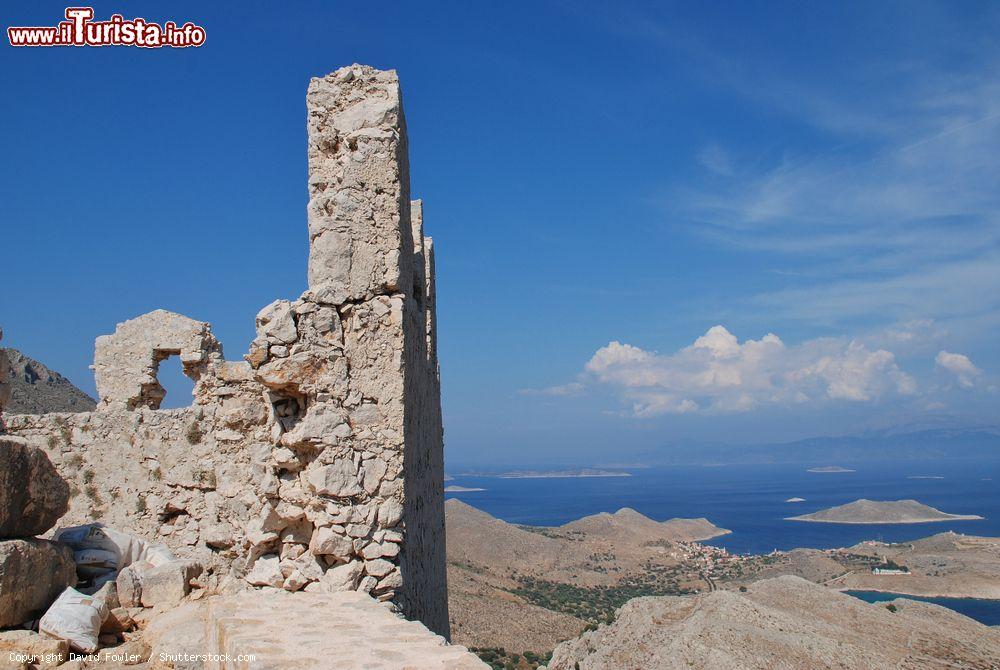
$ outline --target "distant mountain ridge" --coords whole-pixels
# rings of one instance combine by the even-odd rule
[[[904,432],[898,428],[868,432],[860,435],[835,437],[813,437],[789,442],[748,445],[703,445],[695,449],[671,449],[663,459],[657,459],[658,465],[715,465],[800,463],[810,465],[826,465],[832,462],[855,463],[894,460],[928,460],[974,458],[1000,458],[1000,426],[990,425],[970,428],[935,428]]]
[[[92,411],[96,406],[96,401],[74,385],[67,379],[38,361],[26,356],[16,349],[0,349],[0,353],[9,359],[11,370],[11,401],[3,410],[11,414],[39,414],[55,412],[79,412]]]

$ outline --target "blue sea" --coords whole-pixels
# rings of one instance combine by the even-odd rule
[[[630,507],[658,521],[674,517],[705,517],[715,524],[733,532],[708,542],[736,553],[762,553],[799,547],[830,548],[849,546],[866,539],[896,542],[912,540],[949,530],[967,534],[1000,536],[1000,460],[990,462],[953,460],[873,463],[835,463],[855,472],[839,473],[809,473],[803,464],[662,467],[628,470],[630,477],[504,479],[495,477],[453,475],[447,484],[487,490],[467,493],[447,493],[510,523],[537,525],[559,525],[587,515]],[[808,513],[861,498],[877,500],[913,499],[949,513],[982,515],[984,520],[898,525],[847,525],[784,521],[784,517]],[[804,502],[786,503],[792,497],[805,498]]]
[[[630,507],[658,521],[676,517],[703,517],[733,533],[706,542],[736,553],[760,553],[804,547],[823,549],[850,546],[867,539],[895,542],[914,540],[949,530],[970,535],[1000,536],[1000,460],[991,462],[954,460],[871,463],[836,463],[855,472],[811,474],[803,464],[663,467],[628,470],[630,477],[554,478],[511,479],[453,474],[447,484],[486,490],[448,494],[510,523],[555,526],[592,514]],[[913,499],[952,514],[979,514],[984,520],[897,525],[847,525],[787,521],[783,518],[850,502],[862,498],[877,500]],[[988,625],[1000,625],[1000,600],[920,598],[958,611]],[[858,591],[851,594],[870,602],[908,596]],[[784,502],[793,497],[803,498],[805,502]]]
[[[884,602],[899,598],[903,598],[936,604],[945,607],[990,626],[1000,626],[1000,601],[984,599],[925,597],[874,591],[847,591],[846,593],[870,603]]]

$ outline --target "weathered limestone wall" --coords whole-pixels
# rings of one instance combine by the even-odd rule
[[[446,564],[439,545],[444,539],[443,454],[443,432],[440,401],[440,388],[434,323],[435,313],[433,297],[434,284],[432,240],[423,234],[423,204],[419,200],[411,203],[412,231],[415,244],[413,253],[414,283],[413,299],[407,300],[406,317],[409,321],[406,331],[405,349],[411,364],[405,377],[405,397],[409,404],[405,428],[404,483],[404,516],[411,521],[414,531],[408,535],[401,568],[404,576],[403,585],[407,598],[419,607],[417,616],[434,630],[446,629],[449,623],[446,603],[421,600],[419,593],[446,590]],[[427,486],[429,482],[442,482],[442,487]]]
[[[114,334],[98,338],[94,366],[101,396],[97,412],[9,415],[9,430],[45,451],[74,492],[64,525],[100,520],[110,526],[167,544],[181,557],[199,559],[216,578],[227,574],[240,575],[245,571],[245,528],[262,505],[268,481],[265,464],[272,450],[270,408],[247,362],[226,362],[208,324],[160,309],[119,325]],[[157,410],[164,394],[156,379],[158,363],[173,353],[181,356],[187,374],[196,379],[192,407],[168,410]]]
[[[313,591],[360,590],[390,602],[443,636],[448,634],[444,547],[443,450],[433,296],[433,262],[430,239],[423,236],[421,205],[410,201],[406,130],[397,75],[354,64],[311,82],[307,98],[309,139],[309,289],[296,301],[277,300],[256,316],[257,335],[244,362],[226,362],[208,324],[160,310],[119,325],[114,334],[98,338],[94,365],[100,401],[94,413],[10,416],[8,429],[46,450],[76,491],[66,523],[95,519],[169,545],[179,556],[199,559],[207,568],[206,582],[237,576],[254,585]],[[195,381],[193,406],[178,410],[158,410],[164,391],[155,378],[160,361],[179,355],[186,374]]]

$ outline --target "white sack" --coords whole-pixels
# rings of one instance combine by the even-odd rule
[[[153,545],[138,537],[109,528],[100,524],[87,524],[81,526],[59,529],[55,534],[53,539],[70,545],[76,553],[88,550],[98,550],[113,553],[116,558],[115,565],[109,569],[117,571],[136,562],[145,560],[156,567],[175,558],[171,552],[163,545]]]
[[[46,612],[39,622],[39,631],[54,637],[68,641],[72,648],[85,653],[92,653],[98,649],[98,638],[101,627],[108,615],[108,610],[104,601],[81,593],[68,586]]]

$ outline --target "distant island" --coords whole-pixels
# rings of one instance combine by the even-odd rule
[[[450,485],[444,488],[444,492],[458,493],[459,492],[473,492],[484,491],[487,489],[475,487],[467,487],[456,485]]]
[[[876,501],[861,499],[850,503],[822,510],[809,514],[785,518],[787,520],[826,523],[857,524],[903,524],[963,520],[980,520],[983,516],[952,514],[946,513],[912,499],[892,501]]]
[[[846,473],[855,472],[855,470],[846,468],[839,466],[821,466],[807,469],[807,472],[816,473]]]
[[[800,497],[793,497],[788,499],[784,502],[789,503],[794,503],[805,502],[805,499]]]
[[[601,468],[612,469],[648,469],[652,466],[648,464],[637,462],[623,462],[621,463],[616,463],[596,464],[592,467],[600,469]]]
[[[573,478],[596,477],[626,477],[633,476],[629,473],[623,471],[605,470],[585,468],[584,469],[570,470],[537,471],[533,470],[521,470],[502,473],[496,476],[500,478],[511,478],[515,479],[524,478]]]

